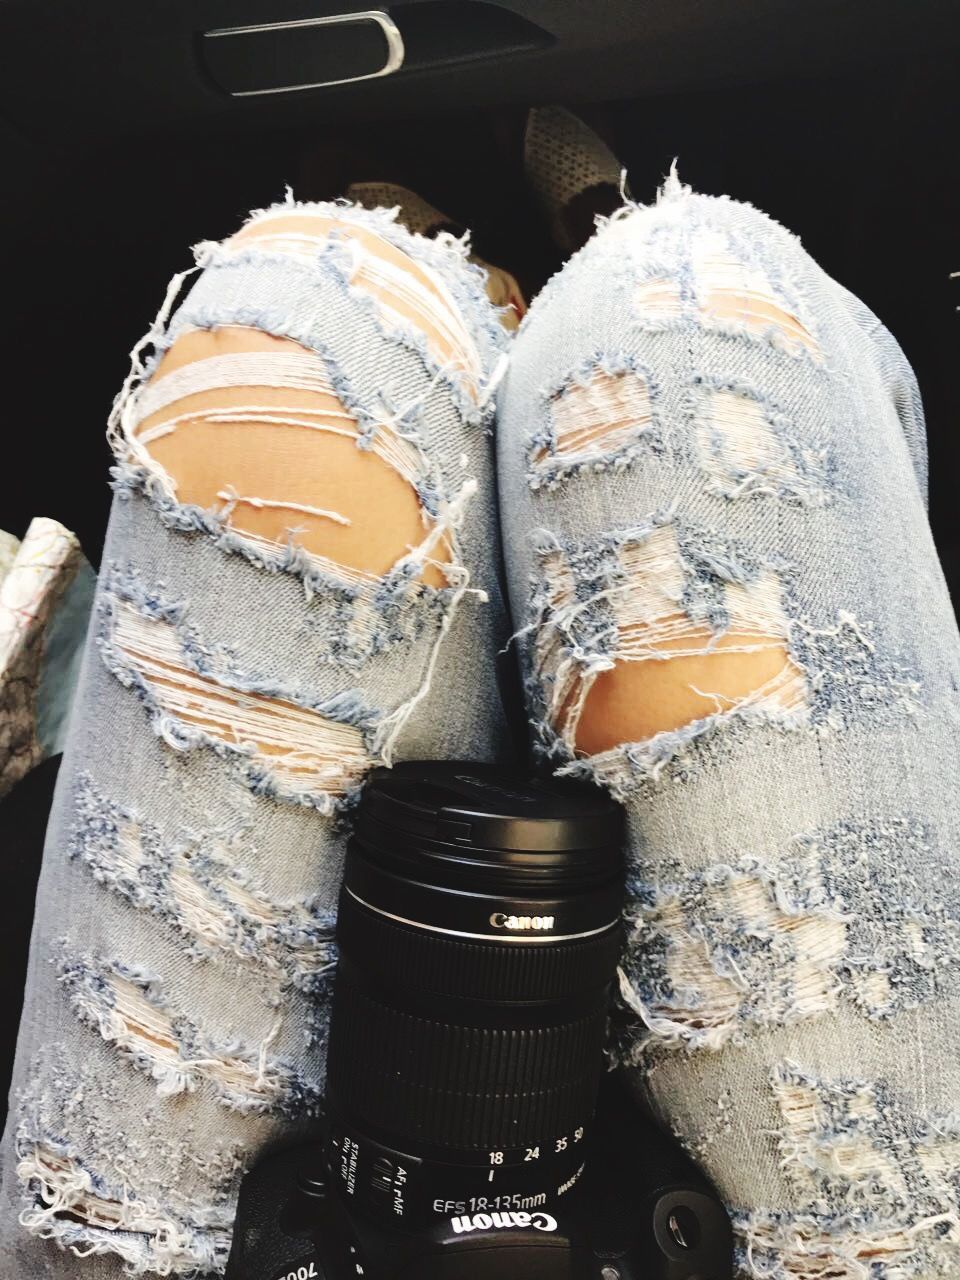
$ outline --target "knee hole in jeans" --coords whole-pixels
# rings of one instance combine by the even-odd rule
[[[237,672],[198,671],[196,662],[191,663],[175,623],[144,613],[127,600],[113,601],[112,626],[106,638],[118,661],[117,674],[126,679],[133,677],[148,696],[165,742],[177,750],[200,746],[238,755],[263,783],[268,776],[277,792],[292,798],[322,797],[331,803],[357,785],[372,764],[361,728],[319,708],[245,687]]]
[[[709,228],[700,228],[693,234],[690,252],[691,283],[696,299],[693,311],[708,327],[729,327],[757,338],[773,338],[785,349],[793,353],[805,352],[818,360],[821,355],[819,344],[798,316],[793,306],[783,297],[758,262],[743,260],[743,255],[733,249],[722,232]],[[637,283],[635,296],[638,315],[653,320],[681,319],[688,314],[689,304],[678,279],[667,273],[661,275],[654,272]]]
[[[591,662],[581,654],[571,659],[569,638],[585,608],[566,557],[559,549],[546,555],[543,566],[550,600],[535,643],[535,664],[543,686],[549,690],[547,712],[556,733],[578,754],[593,756],[626,743],[642,741],[708,717],[750,705],[767,710],[791,711],[806,702],[805,678],[788,653],[788,623],[782,607],[780,582],[772,571],[761,572],[752,582],[724,582],[722,590],[730,625],[720,633],[693,619],[682,607],[687,581],[674,530],[667,524],[618,547],[616,571],[611,583],[597,593],[615,625],[615,639],[606,628],[603,651]]]
[[[548,485],[582,467],[623,456],[654,423],[649,380],[639,369],[630,367],[618,368],[596,363],[587,369],[581,368],[548,395],[546,407],[547,428],[533,437],[528,450],[529,468],[528,477],[533,488]]]
[[[135,438],[175,483],[177,501],[222,513],[231,529],[275,545],[290,541],[348,571],[380,576],[427,537],[431,525],[413,486],[421,464],[415,448],[386,425],[379,429],[371,449],[359,448],[360,426],[339,400],[321,359],[298,343],[253,329],[231,327],[182,333],[164,356],[146,392]],[[439,564],[426,564],[422,577],[430,585],[443,586],[445,580]],[[442,539],[431,555],[436,562],[448,560],[450,547]]]

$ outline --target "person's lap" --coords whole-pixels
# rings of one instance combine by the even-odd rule
[[[949,1253],[960,1161],[949,1117],[960,1092],[952,1034],[958,911],[950,895],[955,819],[957,635],[923,512],[922,426],[911,372],[887,333],[765,216],[729,201],[693,196],[674,183],[657,207],[623,210],[545,288],[513,344],[498,401],[499,516],[532,737],[550,767],[597,778],[626,802],[631,826],[631,935],[620,986],[635,1021],[614,1047],[724,1193],[738,1224],[744,1269],[792,1275],[931,1274]],[[497,580],[497,509],[488,435],[502,335],[455,249],[413,239],[381,217],[320,206],[279,209],[205,257],[208,268],[159,341],[166,354],[121,400],[113,425],[121,465],[94,629],[47,848],[16,1081],[26,1092],[5,1137],[3,1251],[24,1276],[74,1274],[75,1262],[37,1234],[101,1256],[82,1265],[104,1280],[126,1262],[151,1269],[220,1265],[240,1168],[315,1106],[322,1072],[323,1009],[340,841],[334,823],[372,762],[396,757],[489,756],[507,751],[492,673],[507,631]]]

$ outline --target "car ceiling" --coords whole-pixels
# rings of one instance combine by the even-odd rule
[[[251,97],[234,97],[218,83],[205,33],[248,25],[285,23],[362,12],[364,4],[342,0],[174,0],[164,3],[126,0],[0,0],[0,46],[3,50],[0,115],[10,137],[33,142],[62,132],[65,119],[76,133],[129,132],[192,123],[235,124],[254,119],[269,126],[307,117],[361,117],[386,112],[408,114],[496,103],[630,98],[727,85],[836,74],[918,52],[941,58],[957,48],[960,14],[954,0],[804,0],[516,0],[494,5],[476,0],[408,0],[385,7],[407,45],[404,63],[394,74],[339,86]],[[324,27],[320,78],[327,80],[342,44],[345,69],[355,71],[351,40],[362,28],[356,23]],[[270,40],[245,41],[250,58],[277,56]]]

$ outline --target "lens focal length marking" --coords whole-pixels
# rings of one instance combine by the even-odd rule
[[[542,1140],[536,1147],[475,1154],[471,1162],[461,1158],[451,1162],[422,1161],[365,1138],[349,1127],[333,1127],[327,1138],[327,1164],[332,1178],[347,1201],[356,1203],[368,1217],[385,1225],[402,1223],[409,1227],[425,1227],[437,1219],[479,1213],[531,1212],[540,1209],[553,1210],[581,1180],[584,1169],[586,1127],[578,1126],[569,1134]],[[533,1150],[550,1159],[527,1159]]]
[[[378,907],[362,898],[346,884],[342,887],[355,901],[367,909],[392,921],[418,929],[449,936],[473,940],[513,944],[538,944],[573,941],[596,936],[609,930],[616,921],[612,921],[591,930],[567,934],[555,934],[541,933],[536,936],[519,937],[503,932],[502,925],[497,933],[483,933],[462,931],[425,923],[395,914]]]

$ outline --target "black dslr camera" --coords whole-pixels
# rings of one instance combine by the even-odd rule
[[[603,1047],[611,987],[622,942],[623,865],[621,808],[593,788],[550,781],[523,782],[493,767],[468,763],[427,763],[376,771],[364,792],[347,855],[338,918],[339,949],[327,1064],[326,1120],[317,1142],[270,1155],[244,1179],[226,1280],[641,1280],[727,1280],[732,1270],[731,1226],[715,1193],[675,1144],[647,1119],[620,1072],[604,1073]]]

